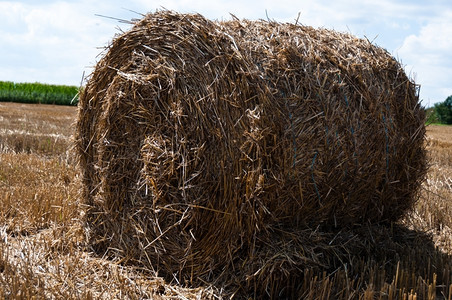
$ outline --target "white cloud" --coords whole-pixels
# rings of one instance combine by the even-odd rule
[[[96,13],[104,13],[115,12],[110,8],[104,5],[89,1],[81,2],[55,2],[49,1],[45,4],[27,4],[19,2],[0,2],[0,71],[0,80],[25,81],[44,81],[49,83],[78,84],[84,69],[95,64],[96,55],[101,51],[96,47],[105,46],[117,31],[115,27],[118,22],[95,16]],[[116,9],[120,10],[119,4]]]
[[[429,21],[418,33],[410,35],[405,39],[403,44],[399,51],[399,55],[403,57],[403,61],[407,64],[407,70],[413,70],[417,75],[417,80],[421,85],[421,96],[424,100],[426,105],[433,104],[434,102],[443,101],[450,95],[452,95],[452,38],[452,10],[446,10],[436,16]]]

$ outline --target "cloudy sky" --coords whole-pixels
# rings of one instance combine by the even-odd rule
[[[198,12],[211,19],[230,19],[229,12],[240,18],[255,19],[270,19],[281,22],[294,22],[300,12],[299,23],[316,27],[323,27],[351,33],[359,37],[365,37],[381,47],[385,48],[403,64],[407,73],[421,85],[421,98],[424,106],[431,106],[436,102],[444,101],[452,92],[452,0],[335,0],[276,0],[170,0],[162,1],[139,0],[129,1],[107,0],[25,1],[0,1],[0,81],[37,82],[59,84],[80,85],[83,73],[89,74],[98,60],[102,50],[119,30],[128,30],[129,25],[100,15],[126,20],[140,17],[139,13],[153,12],[157,9],[164,8],[186,13]]]

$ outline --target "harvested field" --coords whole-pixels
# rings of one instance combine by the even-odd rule
[[[72,162],[64,152],[55,148],[53,153],[42,153],[39,143],[29,143],[37,147],[16,152],[4,149],[12,149],[1,135],[0,170],[0,203],[2,213],[0,227],[0,297],[11,299],[37,298],[42,299],[62,299],[217,299],[228,298],[221,290],[221,282],[214,286],[205,285],[196,289],[184,288],[175,281],[169,282],[153,275],[150,270],[121,265],[119,261],[109,260],[95,254],[87,246],[80,220],[85,208],[78,200],[75,185],[77,178]],[[311,299],[452,299],[452,213],[452,190],[450,186],[452,175],[452,162],[447,158],[451,156],[452,126],[428,126],[427,131],[427,153],[431,164],[423,189],[422,196],[411,213],[391,227],[376,227],[348,236],[349,243],[361,243],[363,251],[344,257],[338,268],[330,272],[319,272],[308,268],[303,271],[303,298]],[[75,109],[58,106],[43,106],[0,103],[0,127],[18,132],[24,128],[35,128],[47,123],[47,134],[70,138],[76,113]],[[329,236],[328,244],[345,236]],[[33,134],[24,133],[20,138],[25,140]],[[10,207],[18,213],[5,213]],[[45,117],[40,113],[41,109],[48,112]],[[39,201],[32,201],[37,193]],[[26,121],[17,122],[18,117]]]
[[[25,104],[21,104],[6,102],[0,102],[0,121],[2,125],[0,128],[0,151],[12,153],[30,153],[55,155],[56,154],[60,155],[65,153],[71,143],[72,131],[75,125],[74,118],[75,112],[75,108],[66,106],[58,107],[53,105]],[[56,110],[60,114],[55,114]]]

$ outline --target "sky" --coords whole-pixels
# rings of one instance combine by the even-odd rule
[[[298,24],[326,28],[349,33],[368,40],[385,49],[403,65],[407,74],[417,83],[421,85],[420,96],[423,106],[430,107],[435,103],[443,101],[452,94],[452,0],[333,0],[249,0],[168,0],[164,1],[136,0],[130,1],[108,0],[59,0],[27,1],[0,1],[0,81],[37,82],[81,86],[84,78],[92,72],[96,62],[100,60],[103,48],[109,44],[116,34],[129,29],[132,25],[113,19],[128,20],[141,18],[141,14],[155,11],[159,9],[168,9],[183,13],[199,13],[212,20],[231,20],[230,14],[251,20],[262,19],[270,19],[274,21],[295,23],[298,16]]]

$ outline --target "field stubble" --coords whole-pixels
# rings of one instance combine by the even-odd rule
[[[162,299],[213,299],[222,298],[222,292],[218,288],[209,286],[194,289],[184,288],[175,282],[167,283],[147,271],[128,266],[123,266],[118,262],[95,256],[85,243],[85,232],[80,220],[83,216],[84,207],[78,200],[78,179],[70,149],[76,111],[75,107],[0,103],[0,294],[2,298],[15,299],[34,298],[103,299],[145,298]],[[452,293],[452,158],[452,127],[442,126],[428,126],[427,141],[430,169],[423,187],[422,195],[415,208],[407,217],[389,228],[374,227],[356,231],[350,239],[362,239],[362,245],[367,245],[367,254],[349,257],[337,271],[319,273],[309,269],[304,271],[305,284],[303,288],[306,299],[451,299]]]

